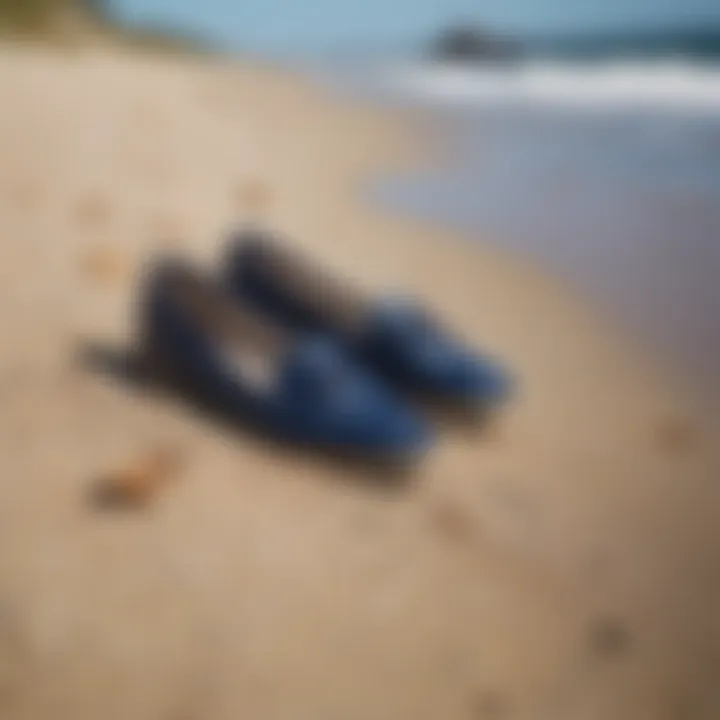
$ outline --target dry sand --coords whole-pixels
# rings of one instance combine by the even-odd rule
[[[486,718],[653,720],[720,717],[720,582],[716,429],[694,411],[672,381],[568,290],[515,259],[404,219],[381,216],[360,205],[356,191],[361,179],[413,154],[406,125],[361,109],[345,107],[295,79],[249,66],[136,58],[97,51],[57,53],[9,48],[0,51],[0,390],[2,394],[0,474],[0,717],[67,720],[440,720]],[[256,178],[273,188],[272,222],[329,264],[373,287],[398,286],[421,294],[452,326],[509,363],[521,381],[521,394],[493,426],[483,431],[442,426],[439,446],[408,486],[390,491],[351,467],[273,447],[201,417],[177,399],[139,389],[88,361],[87,347],[114,349],[128,341],[135,280],[144,260],[161,247],[175,248],[212,268],[222,234],[236,218],[245,183]],[[160,443],[183,448],[183,470],[145,510],[112,513],[96,511],[86,498],[95,479]]]

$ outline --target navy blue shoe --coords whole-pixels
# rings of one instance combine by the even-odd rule
[[[307,260],[288,251],[262,234],[245,232],[231,242],[225,268],[227,281],[235,293],[288,327],[327,334],[375,372],[399,387],[425,397],[468,408],[487,410],[497,406],[509,396],[511,386],[508,375],[495,362],[472,351],[444,330],[420,307],[401,299],[385,299],[373,302],[312,266]]]
[[[171,261],[159,265],[149,274],[141,312],[143,352],[151,362],[158,361],[163,372],[206,401],[230,415],[257,424],[277,436],[299,444],[316,446],[400,464],[416,461],[428,450],[432,440],[428,427],[363,370],[353,367],[332,343],[322,337],[294,333],[271,323],[214,283],[183,264]]]

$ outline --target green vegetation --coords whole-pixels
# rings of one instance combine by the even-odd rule
[[[207,52],[208,48],[188,33],[175,32],[160,28],[128,27],[110,13],[107,0],[0,0],[0,35],[29,37],[47,40],[80,41],[86,38],[100,39],[145,51],[179,53]]]
[[[66,18],[72,16],[84,19],[91,22],[102,22],[107,16],[103,0],[0,0],[0,28],[7,31],[28,32],[48,31],[55,27]]]
[[[184,54],[209,54],[213,51],[208,43],[204,43],[192,34],[178,30],[165,28],[114,26],[110,25],[110,33],[125,46],[139,50],[157,53]]]

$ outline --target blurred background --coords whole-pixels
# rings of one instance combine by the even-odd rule
[[[612,0],[578,3],[567,0],[368,0],[363,3],[308,0],[291,4],[275,1],[114,0],[109,8],[129,24],[178,27],[226,50],[253,54],[300,69],[342,91],[370,100],[408,108],[437,120],[447,141],[447,164],[421,176],[391,178],[370,188],[373,197],[390,209],[407,211],[463,229],[494,243],[529,256],[580,287],[687,377],[703,397],[717,403],[720,384],[720,291],[716,289],[720,273],[720,3],[710,0]]]
[[[86,720],[387,719],[717,720],[720,716],[720,601],[718,423],[701,421],[652,360],[675,369],[714,414],[720,404],[720,3],[704,0],[0,0],[0,394],[0,527],[0,717]],[[222,271],[222,241],[235,222],[248,219],[253,187],[258,218],[320,260],[373,286],[407,287],[503,363],[518,380],[518,400],[487,425],[460,428],[438,418],[438,447],[418,474],[396,488],[328,459],[266,444],[260,433],[235,432],[168,389],[141,382],[132,323],[138,300],[135,281],[154,253],[180,254],[212,272]],[[103,513],[87,496],[97,486],[130,499],[138,513]],[[369,212],[348,195],[366,171],[360,192],[380,213]],[[615,325],[651,353],[649,359],[615,336]]]
[[[121,32],[142,42],[249,55],[303,72],[337,90],[368,101],[408,109],[437,122],[447,143],[447,162],[431,172],[388,178],[367,190],[383,206],[467,230],[474,236],[533,258],[583,290],[681,371],[703,397],[717,403],[720,371],[720,291],[715,289],[720,268],[720,5],[714,0],[610,0],[578,3],[567,0],[368,0],[363,1],[307,0],[290,3],[273,0],[0,0],[0,20],[13,28],[31,28],[59,22],[103,32]]]

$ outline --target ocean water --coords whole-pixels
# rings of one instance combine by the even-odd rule
[[[577,288],[679,372],[700,396],[720,408],[720,67],[683,60],[559,64],[537,63],[506,69],[454,68],[437,63],[384,60],[313,72],[336,88],[378,103],[410,108],[435,120],[446,142],[446,163],[425,174],[400,174],[375,183],[367,190],[376,203],[466,231],[469,237],[501,246],[532,259]]]

